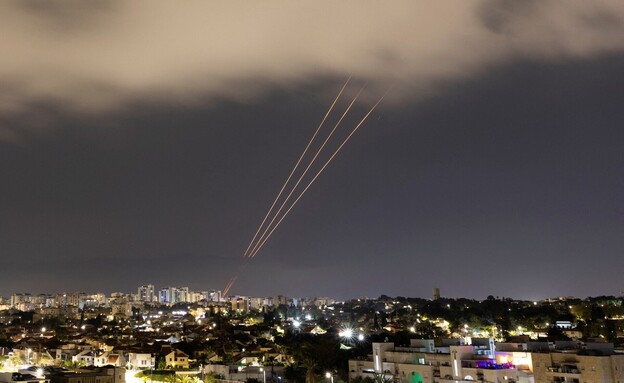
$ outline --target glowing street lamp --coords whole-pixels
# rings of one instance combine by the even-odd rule
[[[266,383],[266,371],[265,369],[261,367],[260,370],[263,374],[263,383]]]
[[[330,379],[331,383],[335,382],[334,381],[333,378],[333,374],[330,372],[326,372],[325,376],[326,376],[327,379]]]
[[[352,340],[354,336],[353,329],[349,328],[344,328],[338,333],[339,337],[343,338],[346,340]]]

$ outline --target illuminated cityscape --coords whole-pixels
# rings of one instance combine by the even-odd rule
[[[154,285],[139,286],[136,293],[15,294],[0,301],[0,335],[3,378],[21,376],[18,380],[33,382],[93,380],[104,382],[192,380],[252,382],[268,380],[273,382],[305,380],[309,372],[323,374],[327,380],[359,382],[391,381],[410,382],[481,381],[549,382],[556,378],[603,381],[618,377],[624,365],[624,351],[621,347],[624,333],[624,297],[605,296],[591,298],[557,297],[534,302],[489,296],[484,300],[439,297],[440,289],[435,288],[431,299],[382,296],[339,301],[326,297],[311,298],[222,296],[220,291],[194,292],[184,288],[168,287],[158,290],[182,292],[174,303],[167,294],[144,294],[156,291]]]
[[[5,0],[0,6],[0,383],[624,383],[624,1],[551,0],[229,1]]]

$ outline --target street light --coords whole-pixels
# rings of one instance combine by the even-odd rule
[[[266,371],[265,369],[261,367],[260,370],[263,374],[263,383],[266,383]]]
[[[334,381],[333,378],[333,374],[330,372],[326,372],[325,376],[326,376],[327,379],[330,379],[331,383],[335,382]]]

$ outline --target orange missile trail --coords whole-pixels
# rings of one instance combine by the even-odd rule
[[[340,90],[338,94],[327,111],[321,122],[310,140],[293,168],[290,173],[281,189],[276,197],[257,230],[244,253],[245,258],[248,255],[249,251],[270,214],[284,191],[286,187],[308,150],[315,138],[336,104],[339,99],[349,83],[351,79],[351,75],[346,81]]]
[[[387,91],[373,106],[368,112],[355,127],[327,161],[325,163],[294,201],[282,216],[277,223],[269,233],[256,248],[254,252],[249,257],[255,257],[258,251],[262,248],[265,243],[276,229],[289,213],[292,209],[318,177],[340,151],[342,148],[376,108],[380,104],[387,94]]]
[[[323,149],[352,107],[367,85],[365,83],[350,103],[340,118],[324,141],[311,160],[308,165],[292,188],[290,192],[284,200],[268,225],[256,243],[256,244],[250,254],[249,257],[254,257],[257,251],[259,245],[264,239],[272,225],[278,217],[281,212],[309,170],[316,160]]]
[[[223,297],[225,294],[229,289],[232,281],[234,277],[234,276],[230,278],[227,283],[223,290]]]
[[[234,286],[239,276],[243,274],[250,262],[251,261],[246,258],[236,258],[240,260],[240,263],[238,268],[234,275],[231,277],[223,290],[223,295],[224,297],[228,291]]]
[[[236,276],[232,277],[226,286],[222,294],[223,297],[227,296],[228,291],[229,291],[234,284],[238,278],[238,275],[234,275]]]

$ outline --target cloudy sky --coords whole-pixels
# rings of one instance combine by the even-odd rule
[[[182,285],[197,289],[222,289],[234,274],[239,276],[232,294],[348,297],[388,295],[430,296],[432,287],[440,287],[444,296],[483,297],[493,295],[533,299],[559,295],[620,294],[624,244],[624,4],[620,1],[551,1],[261,2],[160,2],[20,0],[0,2],[0,260],[0,292],[130,291],[140,284]],[[382,94],[388,95],[311,187],[252,261],[242,261],[242,254],[288,174],[348,76],[353,77],[322,132],[327,133],[362,85],[367,86],[328,146],[331,152]]]

